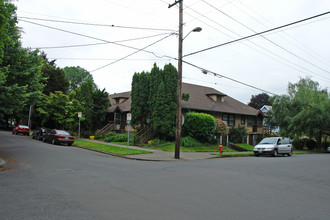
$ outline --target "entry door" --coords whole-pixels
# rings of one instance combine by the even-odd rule
[[[121,118],[121,113],[114,113],[114,124],[115,130],[120,130]]]

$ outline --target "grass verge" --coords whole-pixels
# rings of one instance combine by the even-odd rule
[[[188,147],[180,146],[180,151],[183,152],[219,152],[219,148],[218,145],[205,144],[201,144],[203,145]],[[170,152],[174,152],[175,148],[175,143],[171,142],[165,142],[167,143],[155,144],[146,144],[142,146],[145,148],[147,148],[159,150]],[[236,152],[230,148],[226,146],[223,146],[223,151],[226,152]]]
[[[83,140],[75,139],[74,145],[77,146],[95,150],[101,151],[116,155],[122,156],[127,154],[127,148],[121,147],[113,146],[106,144],[97,143],[89,141]],[[129,148],[128,155],[144,154],[153,153],[149,151],[148,151],[133,149]]]
[[[248,144],[234,144],[248,151],[253,151],[254,147]]]

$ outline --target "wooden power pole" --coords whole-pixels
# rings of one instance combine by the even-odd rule
[[[175,147],[175,154],[174,158],[176,159],[180,159],[180,148],[181,136],[182,116],[182,104],[181,106],[182,98],[182,53],[183,33],[183,0],[176,0],[174,4],[169,5],[169,8],[179,3],[179,32],[178,53],[178,71],[177,92],[177,105],[176,126]]]

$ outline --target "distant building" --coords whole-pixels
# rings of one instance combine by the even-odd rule
[[[273,134],[277,134],[279,131],[279,127],[277,126],[271,126],[265,123],[264,122],[264,126],[266,133]],[[270,117],[268,118],[272,117],[268,114],[267,114],[271,109],[272,111],[272,106],[267,105],[263,105],[265,106],[261,107],[260,111],[264,114],[265,117]]]

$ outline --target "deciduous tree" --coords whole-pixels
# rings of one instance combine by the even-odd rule
[[[281,134],[285,136],[294,137],[308,136],[309,138],[313,138],[318,141],[319,146],[321,142],[321,131],[328,131],[330,127],[330,103],[328,91],[320,88],[318,83],[308,78],[303,78],[297,83],[289,83],[288,88],[288,95],[276,96],[271,99],[272,105],[272,109],[271,113],[272,117],[272,123],[279,125]]]
[[[249,103],[247,104],[250,106],[256,109],[260,109],[263,107],[261,106],[267,105],[271,105],[271,102],[269,100],[270,96],[269,95],[265,93],[263,93],[256,95],[252,95],[252,96]]]

